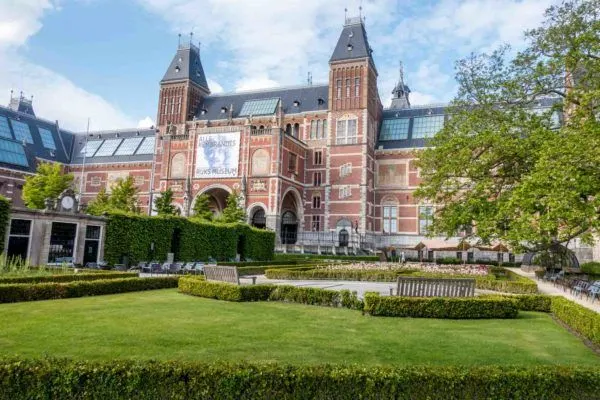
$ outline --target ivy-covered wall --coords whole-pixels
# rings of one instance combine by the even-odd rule
[[[3,196],[0,196],[0,253],[4,251],[5,237],[6,237],[8,224],[10,217],[10,200]]]
[[[155,217],[119,214],[111,214],[107,224],[105,248],[105,260],[111,264],[122,263],[126,256],[130,265],[139,261],[166,260],[167,253],[174,252],[176,261],[188,261],[207,260],[211,258],[221,261],[233,260],[239,252],[242,259],[265,260],[272,260],[275,236],[273,232],[255,229],[243,224],[214,224],[197,222],[180,217]]]

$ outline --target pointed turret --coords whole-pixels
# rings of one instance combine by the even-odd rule
[[[372,50],[368,42],[367,34],[364,25],[364,21],[362,17],[355,17],[353,18],[346,18],[344,26],[333,53],[329,61],[332,62],[367,58],[371,58],[372,54]]]
[[[191,43],[189,45],[184,47],[180,45],[174,57],[161,81],[161,84],[188,80],[205,90],[209,95],[210,91],[200,58],[200,49]]]
[[[31,115],[35,117],[35,115],[32,104],[33,96],[29,100],[23,96],[23,92],[21,92],[19,97],[13,97],[13,92],[11,89],[11,97],[9,107],[11,110]]]
[[[401,61],[400,63],[399,74],[399,78],[398,82],[392,92],[393,96],[392,101],[390,108],[395,109],[401,109],[410,108],[410,99],[409,101],[410,88],[404,83],[404,79],[403,66]]]

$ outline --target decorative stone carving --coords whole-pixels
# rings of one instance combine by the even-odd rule
[[[252,176],[268,175],[269,171],[270,157],[268,151],[264,149],[258,149],[253,153],[252,160]]]
[[[267,191],[267,187],[266,182],[265,180],[252,180],[250,186],[250,191],[253,192],[263,192]]]

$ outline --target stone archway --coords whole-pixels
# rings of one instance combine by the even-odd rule
[[[301,230],[301,223],[303,216],[303,211],[301,197],[298,191],[294,188],[290,188],[283,194],[280,211],[281,215],[280,232],[280,237],[282,244],[295,244],[298,240],[298,235]]]
[[[266,229],[266,206],[261,203],[255,203],[248,207],[247,212],[248,218],[248,222],[250,225],[260,229]]]
[[[221,214],[226,205],[227,197],[232,193],[231,189],[224,185],[212,185],[205,188],[195,196],[190,212],[192,210],[196,201],[199,196],[204,194],[208,195],[209,199],[209,207],[212,212],[214,216]]]

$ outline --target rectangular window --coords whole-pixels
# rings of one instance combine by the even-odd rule
[[[325,118],[322,123],[322,138],[326,138],[327,132],[327,121]]]
[[[311,130],[310,137],[311,139],[315,139],[318,137],[317,134],[317,125],[315,120],[311,121]]]
[[[312,218],[312,231],[320,231],[320,221],[321,217],[317,215],[313,215]]]
[[[321,199],[320,195],[314,195],[312,199],[312,208],[315,209],[319,209],[321,205]]]
[[[315,151],[314,154],[314,165],[321,165],[322,163],[322,151]]]
[[[433,206],[419,206],[419,234],[424,235],[428,233],[429,227],[433,220]]]
[[[19,257],[23,260],[27,259],[29,247],[29,240],[31,229],[31,220],[15,219],[11,220],[9,235],[7,252],[7,256],[13,258]]]
[[[322,128],[321,124],[321,120],[317,120],[316,123],[316,133],[315,138],[319,139],[320,138],[322,137],[322,131],[321,133]]]
[[[351,188],[348,186],[343,186],[339,188],[339,198],[342,199],[347,198],[351,196]]]
[[[436,116],[418,117],[414,117],[413,122],[412,134],[412,138],[428,138],[432,137],[443,128],[444,124],[444,115],[438,115]]]
[[[13,139],[13,138],[8,122],[7,118],[3,116],[0,116],[0,137],[8,138],[9,139]]]
[[[340,166],[340,178],[346,177],[352,173],[352,165],[351,163],[347,163]]]
[[[383,233],[397,233],[397,206],[383,206]]]
[[[337,79],[336,84],[336,96],[337,98],[341,98],[342,82],[342,80],[341,79]]]
[[[360,93],[360,78],[356,77],[358,78],[355,78],[355,97],[359,97]]]
[[[288,171],[291,172],[296,172],[297,164],[297,155],[293,153],[291,153],[289,154]]]
[[[350,97],[351,91],[351,81],[350,79],[346,79],[346,97]]]
[[[401,118],[397,119],[385,119],[382,123],[381,132],[379,140],[400,140],[408,138],[409,125],[410,119],[408,118]],[[413,138],[414,136],[414,130],[413,132]]]
[[[15,142],[11,140],[0,139],[0,162],[22,166],[27,167],[29,166],[28,159],[27,159],[23,145],[20,143]]]
[[[25,123],[11,119],[11,123],[13,128],[14,136],[15,134],[15,139],[19,141],[23,141],[30,144],[33,144],[33,140],[31,134],[29,126]]]
[[[315,172],[313,175],[313,186],[321,186],[321,172]]]
[[[357,141],[357,119],[352,119],[350,120],[342,120],[337,122],[336,137],[336,144],[355,144]]]
[[[46,149],[56,150],[56,147],[54,139],[51,131],[47,129],[43,128],[38,128],[43,145]]]

